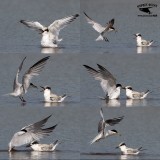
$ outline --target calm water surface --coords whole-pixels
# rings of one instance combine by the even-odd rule
[[[36,0],[15,0],[11,3],[9,0],[1,1],[0,10],[0,17],[1,21],[0,30],[0,74],[0,86],[0,124],[1,128],[0,135],[0,159],[140,159],[159,159],[160,140],[159,139],[160,127],[159,123],[160,119],[160,87],[159,83],[160,77],[159,34],[156,32],[159,31],[159,9],[154,7],[153,12],[157,13],[158,17],[142,18],[136,16],[141,13],[137,8],[139,1],[128,2],[127,0],[115,1],[97,0],[83,0],[79,1],[69,0],[53,0],[38,0],[38,6]],[[27,57],[20,76],[20,80],[27,69],[40,59],[51,54],[51,56],[44,69],[38,77],[33,78],[33,83],[39,86],[49,85],[56,94],[67,94],[68,98],[62,103],[43,103],[43,95],[39,90],[31,89],[24,97],[27,103],[23,105],[18,98],[8,97],[3,95],[12,91],[13,80],[18,67],[24,57]],[[17,148],[18,152],[8,153],[8,143],[15,132],[19,131],[23,127],[39,120],[53,113],[46,126],[54,125],[58,123],[58,126],[52,134],[41,141],[43,143],[50,143],[56,140],[64,142],[58,146],[56,152],[49,152],[39,153],[23,147]],[[142,91],[150,90],[151,92],[145,100],[126,100],[125,93],[123,90],[119,100],[105,101],[98,99],[99,96],[103,97],[104,95],[99,83],[89,74],[83,66],[85,64],[97,69],[97,63],[105,67],[116,77],[117,83],[124,85],[131,85],[135,90]],[[37,20],[44,24],[49,25],[53,20],[76,13],[80,13],[81,17],[74,22],[60,33],[60,37],[64,37],[59,49],[40,48],[40,36],[36,32],[29,29],[19,23],[19,19]],[[105,118],[107,119],[119,116],[124,116],[123,120],[120,124],[110,128],[118,130],[123,135],[109,138],[92,145],[88,144],[97,133],[97,124],[100,119],[99,111],[102,106]],[[110,42],[95,42],[97,34],[86,21],[83,15],[83,10],[95,20],[100,23],[104,24],[112,18],[115,18],[115,27],[119,32],[107,34]],[[116,146],[123,141],[130,147],[136,148],[141,146],[146,149],[143,153],[137,156],[123,156],[120,151],[115,149]],[[145,48],[137,47],[133,38],[133,34],[139,32],[147,39],[152,39],[156,41],[155,46]],[[159,1],[154,0],[153,3],[160,5]],[[147,54],[136,54],[138,53],[149,53]],[[141,3],[149,3],[144,1]]]

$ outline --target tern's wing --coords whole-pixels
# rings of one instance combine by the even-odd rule
[[[40,31],[38,32],[42,33],[46,27],[39,23],[40,22],[34,21],[36,22],[32,21],[21,20],[19,21],[28,27],[35,30]]]
[[[105,122],[103,114],[103,111],[101,107],[100,111],[101,119],[98,124],[98,133],[103,132],[104,133],[105,126]]]
[[[114,125],[119,123],[124,117],[125,116],[120,116],[122,117],[112,118],[114,119],[109,119],[105,121],[106,125],[110,126],[114,126]]]
[[[114,21],[116,20],[112,19],[107,23],[107,27],[109,28],[113,27],[114,23]]]
[[[102,107],[100,110],[100,114],[103,121],[104,120],[103,111]]]
[[[44,125],[52,115],[49,116],[39,121],[24,127],[25,128],[23,128],[20,130],[25,129],[40,128],[44,126]]]
[[[15,146],[19,146],[23,145],[28,144],[34,141],[38,141],[46,136],[50,135],[48,134],[50,133],[54,130],[57,125],[57,124],[52,127],[47,128],[43,129],[39,128],[35,127],[37,128],[30,127],[32,128],[27,127],[20,131],[14,134],[13,138],[11,139],[10,143],[13,147]]]
[[[94,76],[96,80],[100,80],[101,82],[101,86],[103,90],[105,93],[109,93],[116,88],[116,80],[110,72],[106,69],[98,64],[97,64],[100,70],[96,70],[90,67],[91,66],[83,65],[88,71],[88,72]]]
[[[103,32],[105,28],[98,23],[94,21],[84,12],[84,14],[86,18],[88,23],[92,25],[93,28],[99,33]]]
[[[29,125],[22,128],[19,132],[15,133],[10,143],[13,145],[11,146],[20,146],[25,144],[30,143],[33,141],[38,141],[42,138],[49,135],[49,133],[50,133],[56,128],[57,124],[51,127],[43,129],[42,128],[47,121],[51,116],[51,115],[47,117],[42,120],[39,121],[35,123]]]
[[[116,89],[116,79],[107,69],[102,66],[98,64],[97,65],[100,70],[99,71],[99,72],[102,78],[101,85],[102,88],[104,92],[109,94],[114,90]]]
[[[56,20],[51,24],[48,26],[49,31],[56,35],[59,35],[60,30],[64,28],[69,24],[75,20],[79,15],[77,14],[73,15],[57,20]]]
[[[128,148],[126,149],[128,154],[134,154],[140,151],[138,149]]]
[[[132,94],[133,98],[138,99],[140,99],[143,95],[143,93],[135,91],[132,91]]]
[[[109,30],[109,29],[113,27],[114,23],[114,19],[112,19],[108,22],[110,23],[107,23],[107,25],[105,29],[102,33],[103,34]]]
[[[44,67],[46,63],[49,58],[49,56],[48,56],[44,58],[43,58],[36,63],[31,67],[29,69],[24,75],[22,80],[23,88],[26,94],[28,87],[29,89],[30,83],[30,82],[33,76],[35,76],[39,75],[39,74],[42,70]]]
[[[143,39],[142,38],[141,44],[144,45],[149,45],[150,43],[151,42]]]
[[[24,60],[27,58],[25,57],[22,61],[17,71],[14,81],[13,86],[13,90],[15,90],[16,89],[19,82],[18,81],[19,74],[22,68]]]

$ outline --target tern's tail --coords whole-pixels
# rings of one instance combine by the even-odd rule
[[[59,143],[57,139],[56,141],[49,145],[53,146],[52,147],[52,151],[55,150]]]
[[[12,94],[13,93],[9,93],[2,95],[3,96],[11,96]]]
[[[67,96],[66,94],[65,94],[61,96],[61,100],[58,102],[63,102]]]
[[[153,45],[151,44],[155,41],[151,40],[149,45]]]
[[[142,149],[144,148],[140,147],[139,146],[138,151],[143,151],[148,149]]]
[[[104,39],[102,35],[99,35],[97,39],[96,40],[96,41],[100,41]]]
[[[148,89],[145,93],[145,96],[147,96],[150,92]]]

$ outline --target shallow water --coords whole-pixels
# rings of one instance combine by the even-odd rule
[[[159,30],[159,12],[158,7],[151,10],[158,15],[158,17],[152,18],[140,17],[136,16],[141,13],[137,8],[140,2],[138,1],[129,2],[125,0],[116,1],[118,0],[110,1],[102,0],[98,1],[94,0],[83,0],[79,1],[69,0],[39,0],[37,5],[37,0],[15,0],[11,2],[7,0],[1,2],[0,11],[0,17],[1,21],[0,30],[0,74],[0,86],[0,124],[1,128],[0,135],[0,159],[140,159],[159,159],[160,156],[159,151],[160,145],[159,140],[160,127],[159,123],[160,119],[160,88],[159,84],[160,74],[159,70],[160,66],[159,43],[159,36],[156,32]],[[17,148],[17,152],[8,153],[8,143],[15,132],[19,131],[23,127],[39,120],[52,114],[52,116],[45,125],[48,127],[58,123],[58,126],[52,134],[41,141],[43,143],[50,143],[56,140],[64,142],[57,147],[56,152],[36,152],[24,147]],[[29,67],[42,58],[49,55],[51,56],[40,75],[33,78],[33,83],[39,86],[49,85],[57,95],[67,94],[68,98],[62,103],[43,103],[43,93],[38,90],[30,88],[28,92],[24,97],[27,103],[22,103],[18,98],[8,97],[3,95],[12,91],[13,80],[19,65],[24,57],[27,56],[20,76],[20,80]],[[127,100],[123,89],[119,100],[104,101],[99,98],[105,96],[98,81],[95,80],[86,70],[83,66],[85,64],[97,69],[97,64],[100,64],[109,70],[117,79],[117,83],[121,83],[123,86],[130,85],[136,90],[141,91],[145,91],[149,89],[150,93],[146,99],[142,100]],[[37,20],[47,25],[56,19],[76,13],[81,13],[80,19],[78,19],[60,33],[60,37],[63,37],[60,47],[55,49],[43,48],[40,47],[40,36],[19,23],[19,19]],[[107,119],[124,115],[124,119],[117,125],[109,128],[118,130],[122,136],[109,137],[109,138],[91,145],[89,143],[97,133],[97,125],[100,118],[99,110],[102,107],[104,111],[104,117]],[[86,21],[83,15],[83,10],[92,18],[98,22],[104,24],[112,18],[115,18],[115,28],[119,31],[116,33],[108,33],[109,42],[95,42],[97,34]],[[123,141],[130,147],[136,148],[141,146],[146,150],[138,156],[128,156],[122,155],[120,151],[115,149],[116,146]],[[133,34],[139,32],[147,39],[152,39],[156,41],[155,46],[146,48],[136,47],[135,39],[133,39]],[[151,1],[159,6],[159,1]],[[146,54],[136,54],[138,53],[148,53]]]

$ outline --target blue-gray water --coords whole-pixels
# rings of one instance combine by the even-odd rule
[[[137,5],[143,3],[149,3],[149,1],[137,1],[129,2],[126,0],[115,1],[102,0],[98,1],[94,0],[66,0],[38,0],[40,1],[32,0],[14,0],[13,2],[6,0],[1,2],[0,9],[0,17],[1,21],[0,28],[0,86],[0,125],[1,129],[0,134],[0,159],[159,159],[160,155],[159,152],[160,146],[159,139],[160,127],[159,123],[160,119],[160,87],[159,83],[160,77],[159,49],[159,1],[153,1],[158,7],[151,10],[158,15],[158,17],[138,17],[137,14],[144,14],[137,9]],[[21,72],[20,80],[27,69],[40,59],[49,55],[51,56],[45,67],[39,76],[33,78],[33,83],[39,86],[49,85],[55,93],[60,95],[66,93],[69,97],[62,103],[54,103],[52,104],[43,102],[43,95],[40,90],[30,89],[24,97],[27,103],[23,105],[18,98],[8,97],[3,95],[12,91],[13,80],[19,65],[24,57],[27,57]],[[30,149],[19,147],[17,152],[8,153],[8,144],[14,133],[18,131],[23,127],[42,119],[50,114],[54,114],[45,125],[50,126],[58,123],[58,126],[52,134],[41,141],[43,143],[50,143],[57,139],[63,143],[58,146],[56,152],[35,152]],[[141,91],[150,90],[151,92],[145,100],[126,100],[124,89],[121,93],[120,99],[106,102],[99,99],[98,96],[104,97],[104,94],[99,83],[89,74],[83,66],[84,63],[94,68],[98,68],[96,64],[100,64],[108,69],[117,78],[117,83],[122,83],[122,85],[130,85],[136,90]],[[60,44],[60,48],[54,49],[40,48],[40,35],[19,23],[19,19],[37,20],[46,25],[50,24],[53,20],[67,16],[79,12],[81,16],[70,25],[63,30],[60,34],[63,40]],[[97,133],[97,124],[100,119],[99,111],[102,106],[105,118],[107,119],[119,116],[124,116],[123,122],[111,128],[119,131],[123,135],[109,138],[91,145],[89,143]],[[115,18],[115,28],[119,31],[116,33],[113,32],[108,34],[109,42],[94,42],[98,35],[87,22],[82,12],[84,11],[97,22],[104,24],[112,18]],[[141,146],[146,149],[143,153],[137,156],[123,156],[120,151],[115,149],[116,146],[123,141],[130,147],[136,148]],[[156,41],[154,47],[141,48],[137,48],[133,34],[139,32],[147,39],[152,39]],[[136,54],[138,53],[149,53],[147,54]]]

